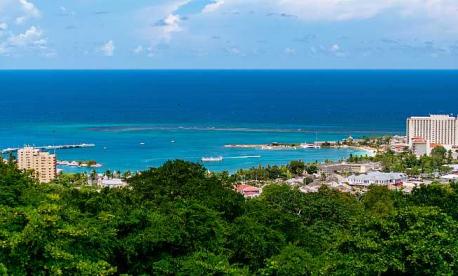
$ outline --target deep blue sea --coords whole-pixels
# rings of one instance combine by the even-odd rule
[[[284,164],[293,159],[312,161],[337,160],[358,152],[348,149],[311,149],[296,151],[272,151],[229,149],[223,145],[239,143],[305,142],[338,140],[349,136],[358,137],[369,135],[404,134],[406,117],[413,115],[458,113],[458,71],[204,71],[121,71],[0,71],[0,148],[21,146],[26,144],[39,146],[56,144],[95,143],[95,148],[60,150],[56,152],[60,160],[95,160],[105,165],[99,170],[140,170],[159,165],[167,160],[179,158],[197,162],[204,156],[224,156],[223,162],[204,164],[211,170],[233,170],[264,164]]]

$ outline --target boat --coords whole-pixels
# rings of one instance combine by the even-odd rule
[[[306,149],[311,148],[316,149],[320,148],[320,146],[314,143],[315,144],[311,144],[303,143],[300,145],[301,148]]]
[[[219,156],[215,157],[202,157],[201,160],[203,162],[220,162],[224,159],[223,158],[222,156]]]

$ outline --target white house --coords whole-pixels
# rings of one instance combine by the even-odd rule
[[[364,186],[377,185],[390,186],[392,185],[397,186],[401,186],[407,179],[407,175],[403,173],[385,173],[375,171],[377,172],[370,172],[366,174],[356,175],[352,175],[347,178],[347,182],[351,185],[356,186]]]

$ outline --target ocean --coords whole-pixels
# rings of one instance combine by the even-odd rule
[[[291,143],[340,140],[349,136],[358,137],[405,133],[405,120],[410,115],[452,114],[457,112],[458,92],[458,71],[357,71],[309,70],[255,71],[185,71],[118,71],[0,71],[0,148],[16,147],[24,145],[48,145],[90,143],[97,144],[92,148],[57,150],[58,160],[95,160],[104,166],[98,170],[143,170],[153,166],[158,166],[167,160],[178,158],[198,162],[204,156],[224,156],[223,162],[204,163],[208,169],[218,171],[225,170],[234,171],[241,168],[270,164],[285,164],[291,160],[319,161],[344,159],[350,154],[364,154],[351,149],[314,149],[274,151],[224,148],[224,144],[247,144],[280,142]],[[64,167],[64,171],[80,171]]]

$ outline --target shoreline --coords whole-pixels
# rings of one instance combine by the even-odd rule
[[[348,146],[346,147],[351,148],[357,150],[363,151],[367,153],[366,155],[369,157],[372,157],[376,156],[377,152],[376,149],[370,148],[371,147],[355,146]]]
[[[124,132],[101,132],[88,130],[84,126],[65,128],[41,128],[37,126],[30,128],[17,128],[5,130],[0,136],[4,147],[16,144],[33,143],[41,146],[46,145],[74,143],[89,141],[97,146],[86,148],[60,149],[56,150],[58,160],[76,161],[81,160],[97,160],[97,163],[103,164],[103,168],[96,168],[100,173],[104,170],[137,171],[159,166],[168,160],[179,159],[194,162],[199,162],[203,156],[225,156],[224,162],[206,163],[205,167],[212,171],[235,171],[239,169],[268,164],[275,165],[285,164],[292,160],[302,160],[309,162],[337,161],[348,158],[350,154],[372,155],[372,152],[358,148],[334,148],[327,143],[321,147],[328,150],[319,151],[312,141],[341,141],[348,136],[334,132],[329,135],[319,132],[318,137],[314,134],[292,133],[274,133],[270,134],[259,132],[208,131],[180,129],[164,130],[160,129],[132,134]],[[87,167],[58,166],[66,172],[81,172],[86,171]],[[243,148],[234,148],[228,144],[252,144]],[[263,156],[258,158],[225,158],[231,156]],[[277,146],[271,147],[272,141],[278,141]],[[301,148],[301,144],[309,146]],[[355,139],[361,138],[358,134]],[[317,142],[321,145],[326,142]],[[310,141],[308,145],[303,142]]]

